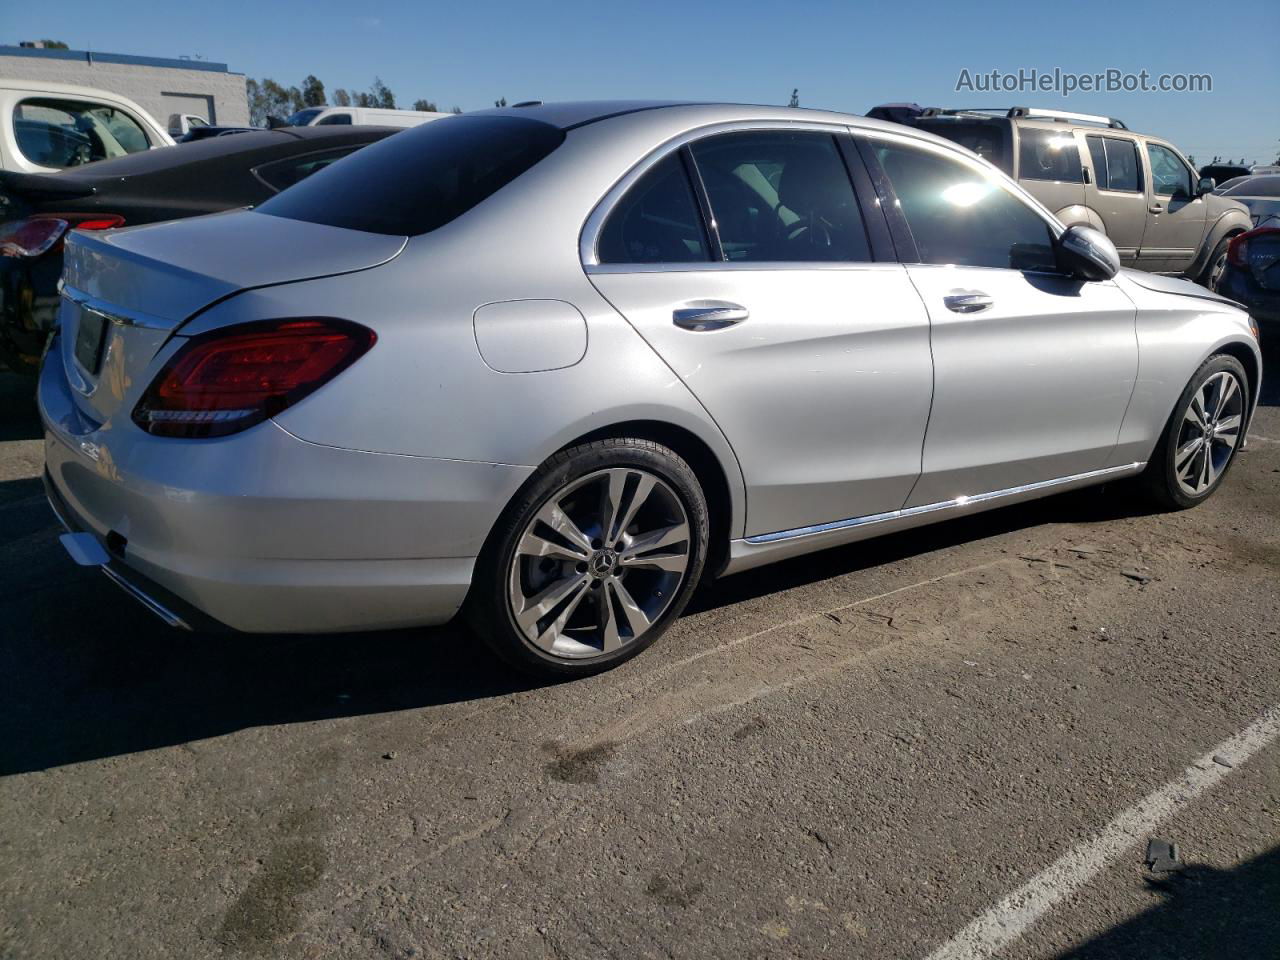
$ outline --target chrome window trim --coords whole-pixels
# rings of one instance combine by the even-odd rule
[[[585,266],[588,274],[595,275],[681,272],[727,272],[748,271],[757,272],[773,270],[838,271],[872,271],[901,270],[904,265],[896,261],[759,261],[753,262],[696,261],[688,262],[624,264],[600,264]]]
[[[735,132],[803,132],[826,133],[836,136],[849,135],[850,125],[825,121],[740,120],[719,122],[687,130],[661,144],[642,158],[615,183],[595,205],[585,221],[580,233],[579,248],[580,260],[587,273],[650,272],[664,272],[670,270],[742,268],[811,269],[817,264],[805,261],[798,264],[777,262],[744,264],[725,261],[706,261],[665,264],[600,264],[596,247],[604,223],[628,190],[656,164],[687,145],[710,136]],[[837,266],[863,263],[865,261],[850,261]],[[851,192],[857,193],[851,181]],[[627,268],[623,270],[609,269],[617,267]]]
[[[1126,464],[969,496],[961,496],[949,500],[871,515],[746,537],[745,542],[749,544],[766,544],[823,534],[834,531],[869,525],[961,508],[975,504],[1049,490],[1055,487],[1086,482],[1111,476],[1130,475],[1141,471],[1146,465],[1145,461]]]

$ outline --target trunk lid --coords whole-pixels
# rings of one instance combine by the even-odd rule
[[[247,211],[232,212],[113,231],[72,231],[66,243],[59,321],[63,362],[80,411],[98,424],[106,421],[123,406],[132,404],[146,384],[144,374],[159,350],[180,326],[199,311],[242,290],[352,272],[387,263],[403,249],[407,238],[360,232]]]

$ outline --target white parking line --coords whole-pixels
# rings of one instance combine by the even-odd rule
[[[955,936],[928,956],[927,960],[978,960],[991,957],[1024,934],[1033,924],[1097,874],[1127,849],[1146,838],[1152,828],[1195,800],[1259,751],[1280,737],[1280,706],[1275,706],[1247,728],[1209,750],[1179,776],[1117,816],[1094,838],[1078,845],[1032,879],[973,920]],[[1215,756],[1231,764],[1230,768],[1214,760]]]

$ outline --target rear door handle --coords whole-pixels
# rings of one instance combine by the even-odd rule
[[[1162,204],[1156,203],[1149,206],[1149,212],[1156,214],[1162,213],[1164,209]]]
[[[976,313],[991,307],[994,302],[992,297],[980,291],[957,291],[944,297],[944,304],[949,310],[959,313]]]
[[[731,302],[714,300],[698,300],[689,302],[673,310],[672,320],[675,325],[685,329],[697,332],[715,331],[749,319],[749,312],[745,307]]]

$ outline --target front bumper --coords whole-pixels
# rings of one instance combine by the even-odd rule
[[[45,428],[46,479],[52,505],[68,528],[92,535],[109,557],[104,569],[197,630],[216,624],[250,632],[328,632],[438,624],[452,618],[465,598],[477,554],[496,518],[533,468],[360,452],[301,441],[270,420],[234,436],[207,440],[155,438],[136,428],[124,412],[101,426],[88,423],[77,411],[58,356],[52,353],[40,377],[39,405]]]

